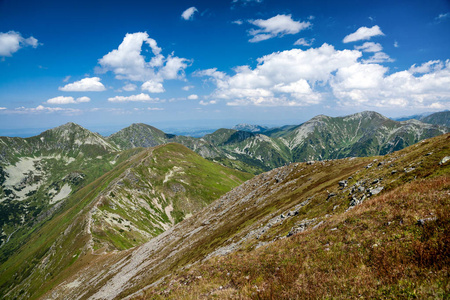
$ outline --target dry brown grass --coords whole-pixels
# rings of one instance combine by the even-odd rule
[[[182,271],[166,280],[162,285],[147,291],[144,299],[168,298],[173,299],[309,299],[388,298],[450,298],[449,268],[450,264],[450,176],[445,175],[429,179],[411,182],[364,203],[349,212],[332,217],[326,225],[273,243],[267,247],[248,252],[239,252],[194,266],[189,271]],[[423,225],[417,222],[420,218],[426,220]]]

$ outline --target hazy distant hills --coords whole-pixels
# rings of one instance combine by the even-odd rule
[[[404,121],[412,119],[415,119],[425,123],[450,127],[450,111],[445,111],[433,113],[427,113],[409,116],[408,117],[398,118],[394,120],[398,121]]]

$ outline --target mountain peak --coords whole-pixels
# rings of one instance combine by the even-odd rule
[[[82,126],[72,122],[67,122],[67,123],[53,128],[46,131],[48,131],[57,132],[63,130],[67,130],[71,132],[74,131],[90,131]]]
[[[109,136],[107,140],[111,141],[123,149],[127,149],[137,147],[153,147],[159,145],[164,144],[170,141],[174,136],[165,133],[159,129],[147,124],[141,123],[134,123],[129,126]]]
[[[388,120],[388,118],[384,116],[377,112],[373,111],[365,111],[357,113],[356,113],[343,118],[350,119],[359,119],[363,118],[368,119],[366,118],[373,119],[377,119]]]
[[[247,124],[248,123],[242,123],[235,125],[232,129],[241,131],[245,131],[255,133],[260,133],[264,132],[268,130],[268,127],[264,126]]]

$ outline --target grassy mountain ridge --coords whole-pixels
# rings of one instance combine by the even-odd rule
[[[170,144],[147,149],[137,148],[126,151],[133,155],[93,182],[70,195],[51,218],[33,226],[30,233],[22,235],[22,241],[14,243],[16,251],[10,255],[8,260],[0,265],[0,291],[7,299],[20,298],[36,298],[52,286],[52,282],[58,281],[68,275],[66,269],[77,262],[81,264],[104,255],[112,250],[120,250],[129,248],[147,241],[190,215],[233,187],[252,176],[247,174],[215,164],[202,158],[190,150],[179,144]]]
[[[437,242],[448,227],[448,215],[439,214],[441,205],[448,206],[450,164],[442,159],[450,156],[450,134],[446,134],[422,142],[386,156],[297,163],[269,171],[257,176],[226,194],[190,218],[183,221],[141,246],[101,258],[102,268],[97,268],[94,259],[89,267],[81,267],[49,293],[54,298],[68,298],[117,299],[126,297],[199,298],[203,297],[240,298],[293,298],[297,295],[331,297],[338,297],[341,290],[345,297],[354,297],[359,290],[369,297],[383,295],[400,296],[414,291],[407,286],[419,286],[427,293],[437,286],[436,296],[446,292],[445,276],[448,265],[433,260],[423,265],[416,259],[404,261],[419,272],[417,277],[409,279],[403,275],[384,277],[386,273],[379,273],[365,290],[359,288],[361,284],[349,290],[347,284],[363,282],[364,269],[374,273],[382,262],[381,258],[403,242],[401,248],[410,251],[409,245],[416,244],[420,247],[429,247],[448,260],[447,247],[422,238],[421,224],[429,222],[437,229]],[[308,271],[308,265],[312,267],[313,278],[322,278],[336,267],[339,272],[327,281],[318,281],[319,286],[325,287],[328,283],[332,289],[324,289],[325,294],[318,294],[318,289],[305,290],[313,285],[313,281],[302,281],[301,267]],[[424,277],[430,270],[437,273],[429,282]],[[311,245],[309,252],[295,251],[303,245]],[[341,276],[352,262],[350,277]],[[400,191],[413,191],[421,187],[428,187],[415,192],[398,193]],[[350,281],[353,273],[359,276],[356,281]],[[397,222],[383,231],[388,222]],[[390,207],[399,207],[400,211],[392,212]],[[297,257],[303,253],[309,253],[307,258]],[[351,255],[345,260],[346,248]],[[410,204],[404,205],[401,199],[406,199]],[[299,286],[306,292],[299,295]],[[324,256],[326,264],[319,263]],[[422,204],[422,197],[429,199]],[[374,264],[368,265],[374,256]],[[328,259],[327,253],[334,254]]]
[[[233,187],[250,178],[250,175],[212,163],[180,144],[168,144],[147,150],[144,157],[140,158],[140,162],[131,168],[127,169],[114,183],[104,190],[96,210],[92,214],[93,224],[90,231],[95,235],[93,249],[103,248],[110,250],[116,249],[123,250],[143,243],[163,232],[205,206]]]

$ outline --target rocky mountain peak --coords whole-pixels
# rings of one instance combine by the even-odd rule
[[[389,120],[388,118],[374,111],[365,111],[357,113],[344,117],[344,118],[349,120],[358,119],[372,119]]]
[[[247,124],[248,123],[241,123],[236,125],[231,129],[237,130],[250,132],[257,133],[261,133],[268,130],[268,127],[264,126]]]

